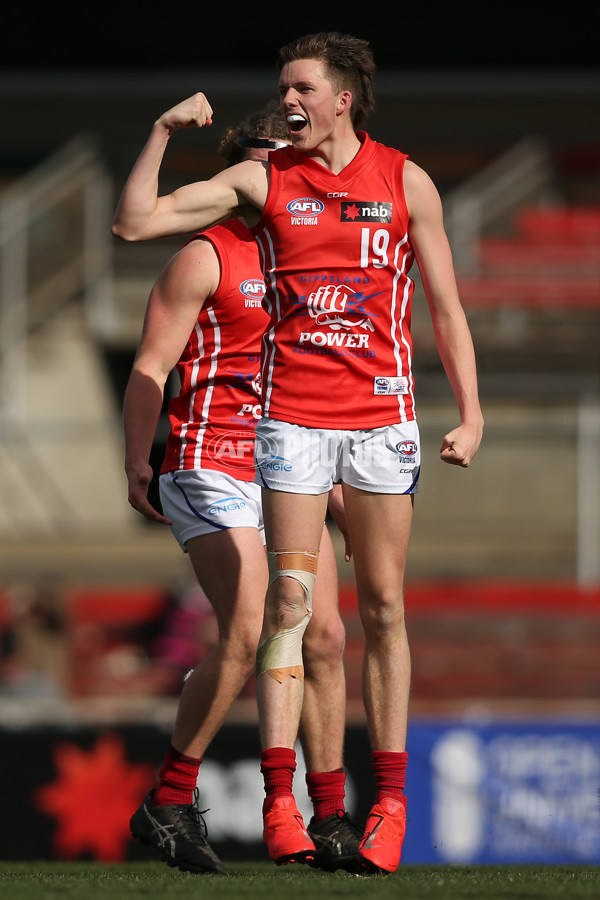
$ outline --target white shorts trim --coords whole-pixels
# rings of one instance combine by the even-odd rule
[[[252,527],[259,531],[263,544],[265,543],[260,486],[256,483],[239,480],[219,471],[206,469],[172,471],[159,476],[160,496],[164,514],[173,520],[172,533],[184,551],[186,542],[196,536],[215,533],[238,527]]]
[[[255,449],[256,481],[264,487],[295,493],[318,494],[329,491],[334,483],[342,482],[357,488],[376,493],[413,494],[418,492],[421,456],[419,429],[416,421],[363,430],[343,430],[311,428],[264,417],[257,424]]]

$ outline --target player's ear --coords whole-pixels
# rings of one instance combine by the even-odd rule
[[[341,92],[338,98],[336,106],[336,115],[340,115],[349,109],[351,105],[352,101],[352,92],[347,90]]]

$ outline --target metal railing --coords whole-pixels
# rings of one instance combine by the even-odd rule
[[[518,207],[531,202],[549,202],[555,199],[554,175],[548,150],[544,142],[533,138],[527,138],[512,148],[481,171],[444,197],[445,223],[457,270],[473,270],[477,265],[477,250],[481,236],[486,228],[511,216]]]
[[[65,449],[72,445],[73,424],[65,414],[60,394],[65,388],[64,382],[51,380],[56,369],[70,353],[70,347],[56,345],[52,327],[58,316],[74,309],[84,325],[98,308],[105,308],[112,293],[112,249],[110,228],[113,198],[112,180],[94,141],[84,136],[76,138],[23,177],[17,179],[0,194],[0,457],[3,461],[0,489],[5,522],[10,521],[10,534],[26,533],[42,524],[47,533],[64,528],[67,521],[77,528],[76,502],[77,492],[66,490],[64,473],[57,470],[54,451],[48,452],[48,441],[56,433]],[[86,439],[93,444],[107,435],[106,422],[85,428]],[[43,373],[49,403],[41,407],[32,384],[40,385],[39,372]]]
[[[86,137],[78,137],[23,177],[18,179],[0,195],[0,424],[5,428],[24,419],[27,414],[26,385],[26,351],[28,335],[64,305],[77,297],[82,299],[87,310],[93,310],[112,289],[112,274],[110,228],[112,196],[112,182],[94,141]]]

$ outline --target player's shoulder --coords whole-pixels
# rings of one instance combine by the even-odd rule
[[[220,272],[219,259],[213,245],[200,234],[191,239],[170,258],[161,271],[152,289],[153,302],[161,301],[180,307],[184,304],[197,303],[199,310],[204,299],[212,294],[219,282]]]
[[[412,160],[408,158],[405,163],[403,176],[405,191],[408,193],[414,193],[426,197],[428,196],[432,198],[438,196],[437,189],[433,180],[426,170]]]
[[[405,178],[410,179],[416,183],[427,185],[433,185],[433,180],[426,170],[421,166],[417,164],[414,160],[407,158],[405,162]]]
[[[161,281],[184,283],[196,282],[199,273],[207,274],[214,268],[218,269],[218,258],[214,242],[207,237],[209,231],[198,233],[187,240],[183,246],[169,259],[161,274]]]
[[[438,219],[441,212],[441,199],[436,186],[432,178],[422,167],[411,161],[407,161],[403,178],[405,199],[411,220],[413,224],[418,220],[431,219],[432,216]]]

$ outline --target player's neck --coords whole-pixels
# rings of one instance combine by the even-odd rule
[[[353,129],[342,137],[338,136],[329,140],[325,141],[312,151],[308,151],[308,155],[317,162],[335,174],[339,174],[344,168],[350,164],[360,150],[361,144]]]

